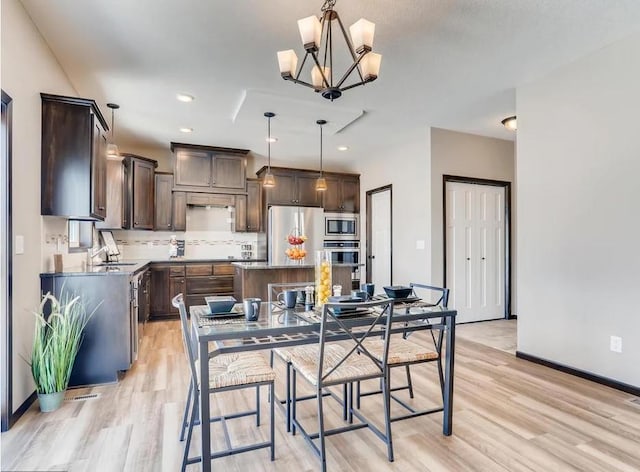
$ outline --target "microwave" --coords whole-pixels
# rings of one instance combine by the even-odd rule
[[[337,213],[325,213],[325,223],[324,228],[325,232],[324,239],[329,240],[338,240],[342,239],[357,240],[359,239],[359,214]]]

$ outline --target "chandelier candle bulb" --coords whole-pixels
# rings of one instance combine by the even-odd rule
[[[361,70],[363,77],[365,81],[372,81],[376,79],[378,75],[380,68],[382,55],[376,53],[370,52],[363,57],[360,63]]]
[[[319,49],[321,41],[321,35],[322,29],[320,21],[316,16],[313,15],[308,17],[298,20],[298,27],[302,43],[305,50],[315,50]]]
[[[363,18],[362,18],[348,28],[350,33],[354,49],[359,54],[365,51],[372,51],[375,29],[375,24]]]
[[[278,51],[277,55],[281,76],[290,76],[294,75],[297,68],[298,58],[294,50],[290,49],[291,50]]]

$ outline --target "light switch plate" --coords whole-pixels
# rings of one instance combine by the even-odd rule
[[[424,250],[425,248],[425,241],[423,240],[417,240],[416,243],[416,249],[419,250]]]
[[[24,254],[24,236],[22,235],[16,235],[15,238],[15,254],[17,255]]]

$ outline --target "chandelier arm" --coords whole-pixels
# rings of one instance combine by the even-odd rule
[[[341,92],[369,83],[375,80],[378,77],[374,77],[374,78],[366,80],[363,82],[357,82],[353,84],[346,86],[340,89]]]
[[[322,18],[322,24],[321,39],[324,34],[325,38],[325,45],[323,61],[323,66],[323,71],[327,64],[327,57],[329,50],[329,31],[331,27],[330,20],[327,20],[329,14],[325,11]],[[327,85],[328,87],[328,82]]]
[[[303,69],[303,68],[308,56],[310,53],[307,51],[299,68],[295,77],[295,80],[299,80],[299,77]]]
[[[317,67],[321,74],[323,79],[323,85],[324,83],[326,87],[329,87],[329,83],[326,76],[325,77],[324,67],[321,67],[316,54],[314,53],[316,52],[310,52],[311,55],[315,62]]]
[[[340,27],[349,51],[355,64],[358,63],[364,54],[362,54],[359,59],[356,54],[350,39],[342,22],[339,16],[336,11],[336,18]],[[362,83],[364,83],[364,79],[361,72],[358,66],[358,74]],[[340,87],[340,85],[337,86]],[[367,52],[369,51],[364,51]]]
[[[365,54],[363,54],[357,58],[357,59],[349,68],[345,73],[336,86],[338,88],[340,88],[345,81],[356,67],[358,67],[359,63],[366,53],[365,51]],[[363,80],[361,73],[360,75],[360,80],[359,84],[362,85],[365,83],[364,78]]]
[[[333,87],[333,76],[334,72],[333,63],[333,46],[332,41],[333,39],[331,18],[329,19],[328,34],[328,38],[327,49],[329,49],[329,76],[330,80],[329,87]]]
[[[293,82],[313,89],[314,91],[319,92],[323,89],[316,87],[313,85],[301,80],[297,79],[292,76],[286,76],[288,77],[283,77],[284,80],[292,81]]]

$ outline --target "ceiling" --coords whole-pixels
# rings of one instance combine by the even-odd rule
[[[245,0],[225,1],[191,0],[56,0],[55,4],[41,0],[21,0],[81,97],[95,98],[106,116],[108,101],[122,105],[116,113],[116,136],[118,144],[168,148],[170,141],[244,148],[266,155],[264,110],[276,112],[271,133],[280,139],[272,147],[272,155],[281,162],[317,161],[319,133],[314,120],[322,118],[334,123],[325,135],[325,158],[329,163],[362,158],[401,141],[405,130],[433,126],[511,140],[514,136],[500,125],[501,119],[516,112],[515,88],[577,58],[633,33],[640,28],[640,2],[636,0],[378,0],[339,0],[335,7],[347,27],[363,16],[376,24],[374,51],[383,55],[379,80],[349,91],[332,103],[304,87],[280,79],[275,51],[292,48],[303,58],[296,20],[320,12],[321,0]],[[176,92],[186,92],[197,97],[191,104],[176,101]],[[181,126],[195,129],[190,135],[179,132]],[[349,152],[337,152],[337,145],[349,146]]]

